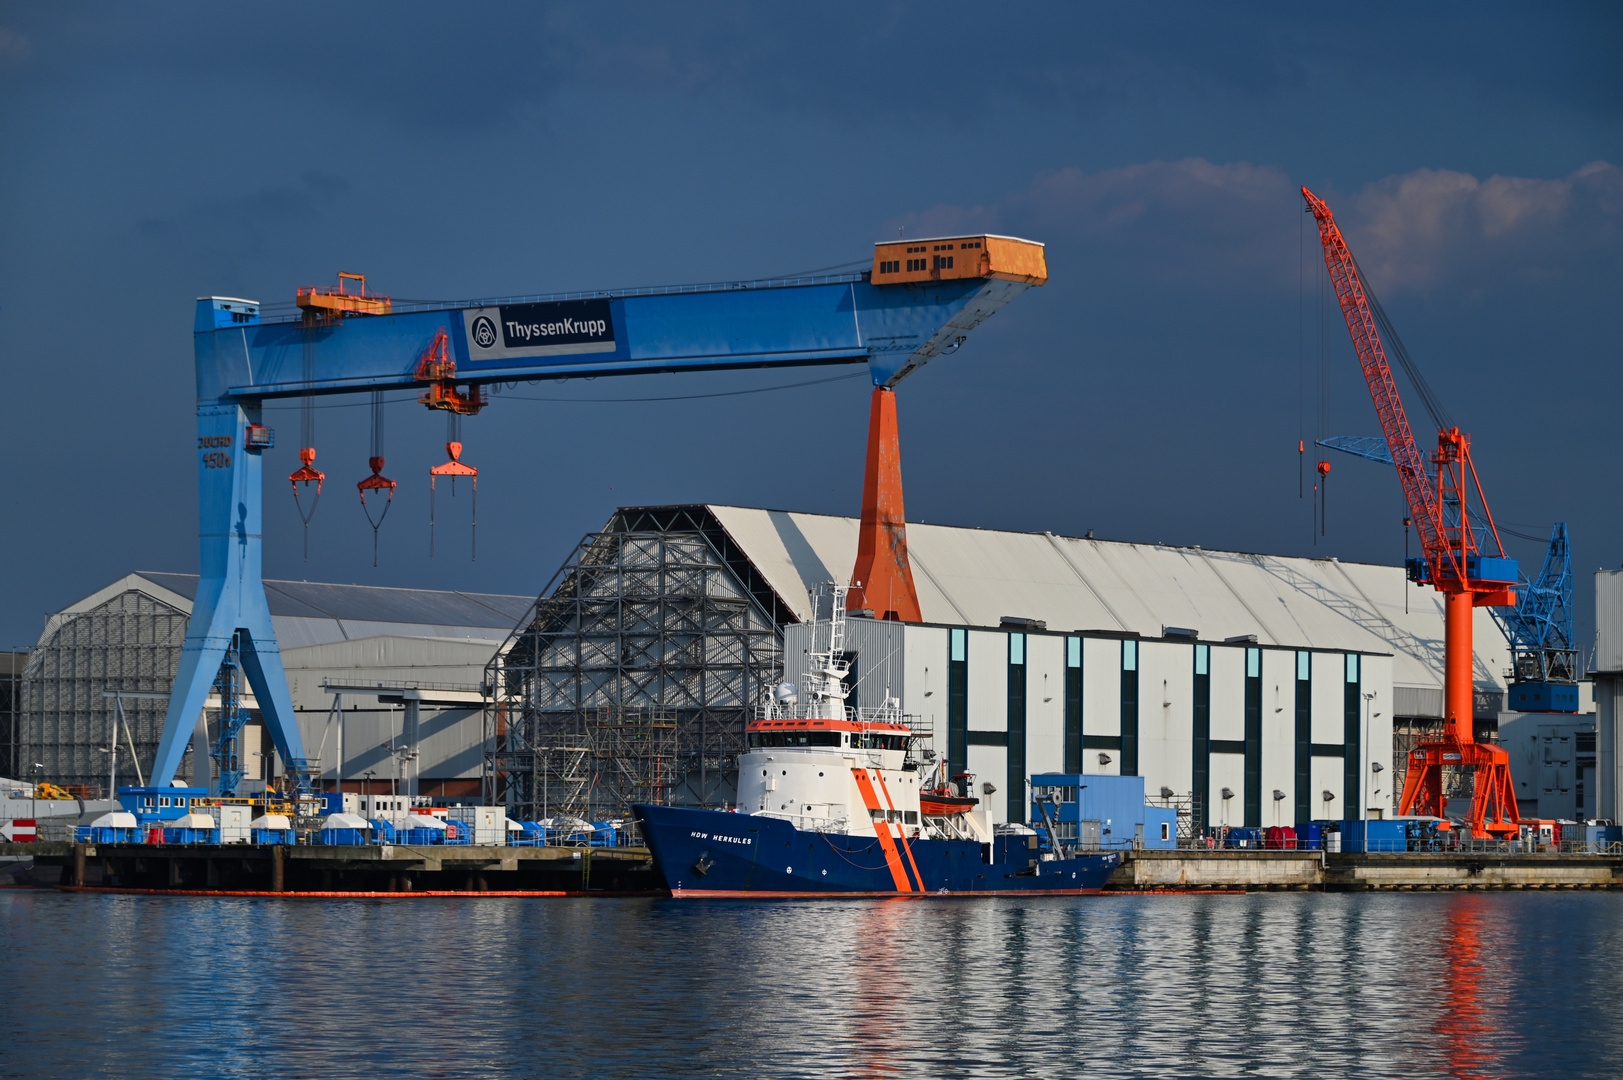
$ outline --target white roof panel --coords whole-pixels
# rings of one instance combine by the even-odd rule
[[[935,623],[996,626],[1004,615],[1044,620],[1051,630],[1127,631],[1158,638],[1166,625],[1193,628],[1207,641],[1253,634],[1265,645],[1394,654],[1394,685],[1441,686],[1443,609],[1435,591],[1408,585],[1401,567],[1145,544],[911,523],[907,529],[909,558],[924,620]],[[802,620],[808,616],[806,591],[817,582],[846,577],[855,563],[858,523],[854,518],[714,505],[707,507],[787,605]],[[1505,640],[1485,608],[1475,618],[1478,688],[1501,689],[1509,657]]]

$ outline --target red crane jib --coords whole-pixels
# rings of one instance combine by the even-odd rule
[[[1425,740],[1412,750],[1398,813],[1447,817],[1447,770],[1471,770],[1475,776],[1470,825],[1475,838],[1520,830],[1506,751],[1494,745],[1474,740],[1473,608],[1515,605],[1517,575],[1514,561],[1506,558],[1471,457],[1469,436],[1452,427],[1438,432],[1438,449],[1428,463],[1437,469],[1435,483],[1415,440],[1383,346],[1371,302],[1356,263],[1326,203],[1303,186],[1302,194],[1318,225],[1326,263],[1422,545],[1424,559],[1412,578],[1440,590],[1445,600],[1444,732],[1440,738]],[[1473,491],[1498,557],[1482,556],[1468,507]]]

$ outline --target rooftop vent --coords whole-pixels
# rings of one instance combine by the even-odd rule
[[[1198,638],[1199,635],[1196,629],[1163,625],[1162,630],[1162,636],[1168,638],[1182,638],[1192,640]]]
[[[1011,627],[1029,631],[1046,631],[1047,627],[1046,621],[1024,617],[1002,616],[999,623],[1000,627]]]
[[[1250,644],[1256,644],[1259,637],[1255,634],[1244,634],[1224,638],[1225,643],[1239,644],[1243,643]]]

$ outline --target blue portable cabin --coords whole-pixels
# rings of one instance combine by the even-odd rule
[[[148,826],[160,826],[186,815],[199,805],[199,800],[208,798],[210,793],[206,787],[192,787],[122,786],[117,788],[117,796],[122,810],[135,816],[137,829],[143,829]]]
[[[1146,805],[1143,777],[1100,774],[1035,774],[1031,776],[1032,798],[1029,820],[1033,826],[1046,825],[1045,812],[1054,819],[1061,843],[1075,843],[1082,835],[1082,822],[1098,822],[1100,846],[1106,849],[1155,848],[1176,848],[1177,838],[1176,809]]]

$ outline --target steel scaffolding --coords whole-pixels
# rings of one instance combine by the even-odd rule
[[[104,692],[119,691],[167,694],[180,660],[189,614],[132,588],[89,610],[52,615],[38,646],[30,652],[21,679],[17,759],[25,768],[39,762],[38,778],[63,785],[82,785],[98,792],[106,788],[109,774],[107,753],[97,751],[110,745],[116,704]],[[138,757],[146,763],[153,758],[161,734],[166,701],[142,697],[123,701],[123,712]],[[121,783],[135,783],[135,773],[120,745]]]
[[[511,816],[537,820],[560,813],[601,821],[640,801],[718,807],[732,800],[747,715],[777,674],[782,626],[796,620],[706,508],[686,507],[620,509],[602,532],[586,536],[493,660],[488,675],[495,697],[486,712],[485,798],[509,806]]]

